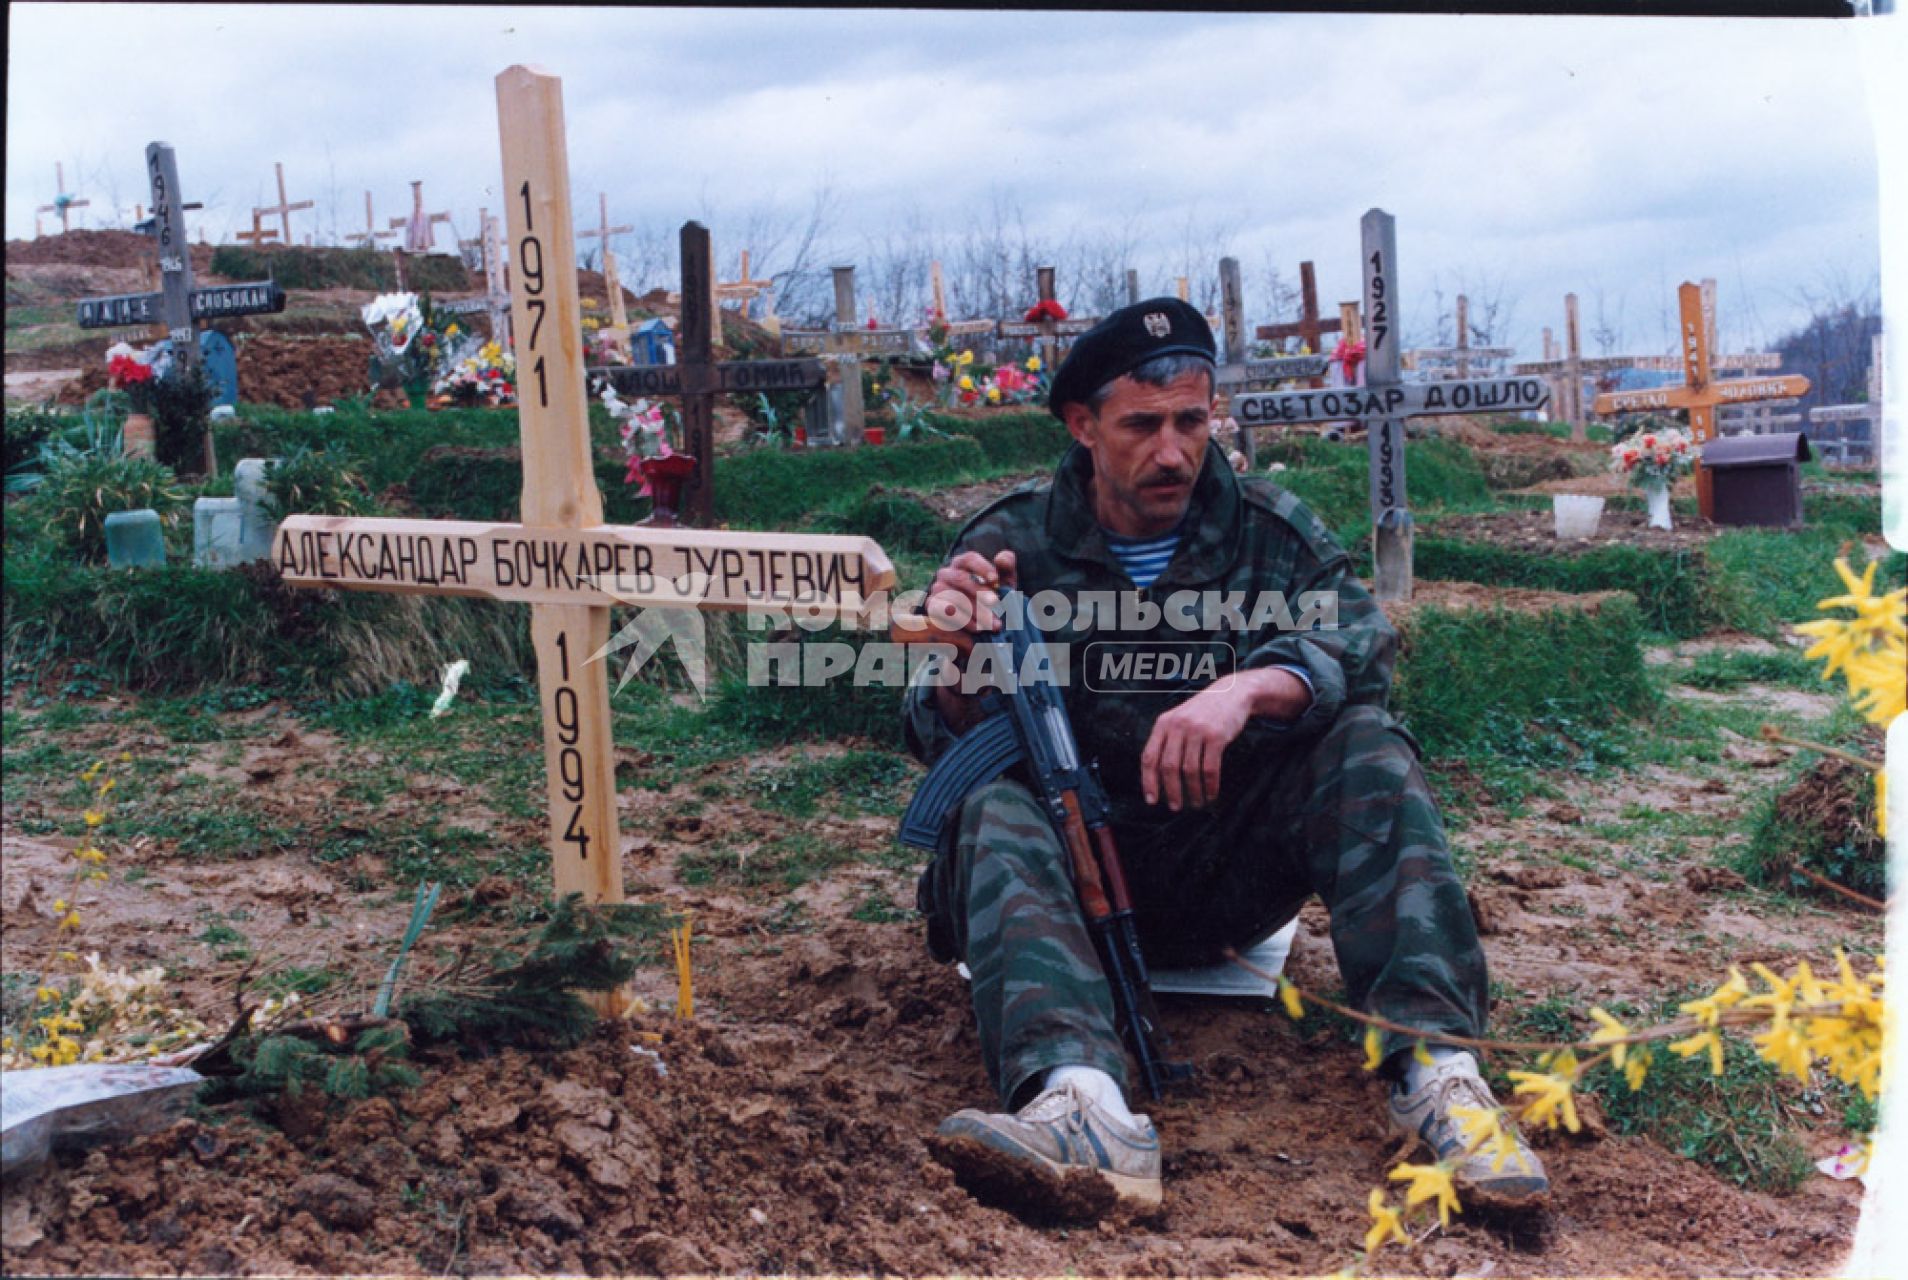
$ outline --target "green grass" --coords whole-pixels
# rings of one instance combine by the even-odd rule
[[[1676,683],[1710,691],[1724,691],[1750,684],[1774,684],[1816,691],[1819,687],[1819,666],[1802,658],[1799,651],[1786,649],[1774,652],[1710,651],[1698,654],[1688,669],[1674,674]]]
[[[697,887],[715,885],[753,890],[789,891],[816,879],[837,868],[866,860],[885,865],[899,865],[900,854],[891,852],[887,859],[869,858],[825,836],[796,829],[754,844],[723,840],[684,852],[677,860],[677,871],[684,884]]]
[[[765,770],[750,770],[742,786],[760,808],[800,819],[815,816],[826,799],[831,810],[899,817],[918,777],[918,771],[907,759],[889,751],[857,750],[842,755]]]

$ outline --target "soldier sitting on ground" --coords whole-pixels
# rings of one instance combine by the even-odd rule
[[[1075,439],[1051,480],[1006,494],[966,524],[930,589],[925,611],[942,625],[992,631],[1001,588],[1058,593],[1076,607],[1057,629],[1040,620],[1049,645],[1072,654],[1065,698],[1082,758],[1099,762],[1149,967],[1205,966],[1269,938],[1315,893],[1329,910],[1334,950],[1351,1004],[1421,1032],[1481,1037],[1487,1012],[1486,961],[1412,737],[1386,710],[1397,636],[1324,525],[1290,494],[1261,478],[1237,477],[1209,444],[1215,398],[1215,347],[1208,323],[1189,304],[1162,297],[1119,310],[1080,338],[1053,381],[1049,405]],[[1130,1112],[1127,1062],[1107,981],[1075,897],[1062,847],[1031,791],[1010,774],[969,794],[922,877],[920,900],[935,958],[966,961],[985,1065],[1005,1111],[961,1110],[940,1126],[942,1158],[983,1168],[1003,1157],[1038,1175],[1093,1169],[1125,1199],[1155,1205],[1162,1198],[1160,1141],[1149,1118]],[[1494,1172],[1490,1155],[1467,1155],[1453,1108],[1496,1106],[1470,1052],[1433,1045],[1422,1062],[1413,1035],[1387,1032],[1381,1042],[1391,1124],[1459,1165],[1457,1183],[1482,1203],[1530,1204],[1549,1191],[1543,1167],[1518,1137],[1516,1156]],[[1129,649],[1219,642],[1237,670],[1218,680],[1165,683],[1094,673],[1087,644],[1109,640]],[[930,762],[978,718],[976,694],[924,679],[908,691],[904,717],[911,749]],[[1082,592],[1125,594],[1117,617],[1079,608]],[[1238,610],[1172,607],[1176,592],[1245,603]],[[1282,593],[1284,610],[1256,610],[1263,593]]]

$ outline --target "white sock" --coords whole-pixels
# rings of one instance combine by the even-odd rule
[[[1426,1052],[1432,1060],[1432,1066],[1427,1066],[1419,1062],[1415,1054],[1407,1056],[1401,1086],[1402,1091],[1408,1093],[1417,1091],[1427,1080],[1434,1071],[1445,1066],[1456,1059],[1462,1058],[1469,1064],[1469,1074],[1477,1074],[1476,1060],[1467,1050],[1447,1045],[1426,1045]]]
[[[1055,1089],[1070,1083],[1080,1092],[1093,1101],[1117,1121],[1129,1125],[1136,1123],[1124,1099],[1118,1083],[1111,1075],[1097,1068],[1081,1065],[1066,1065],[1049,1069],[1044,1084],[1046,1089]]]

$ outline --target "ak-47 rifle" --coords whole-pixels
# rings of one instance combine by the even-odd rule
[[[901,843],[934,852],[946,817],[976,788],[1021,763],[1048,818],[1065,847],[1078,899],[1110,984],[1119,1021],[1152,1098],[1159,1098],[1167,1084],[1191,1078],[1191,1064],[1163,1060],[1166,1039],[1158,1020],[1097,763],[1082,764],[1043,640],[1008,587],[999,591],[1003,628],[985,637],[938,627],[921,614],[895,616],[889,635],[898,642],[948,644],[969,659],[977,645],[992,645],[1002,688],[979,695],[983,718],[959,737],[930,770],[901,819]]]

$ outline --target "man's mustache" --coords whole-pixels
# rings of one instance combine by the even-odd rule
[[[1192,478],[1190,473],[1162,473],[1141,482],[1139,488],[1173,487],[1190,484]]]

